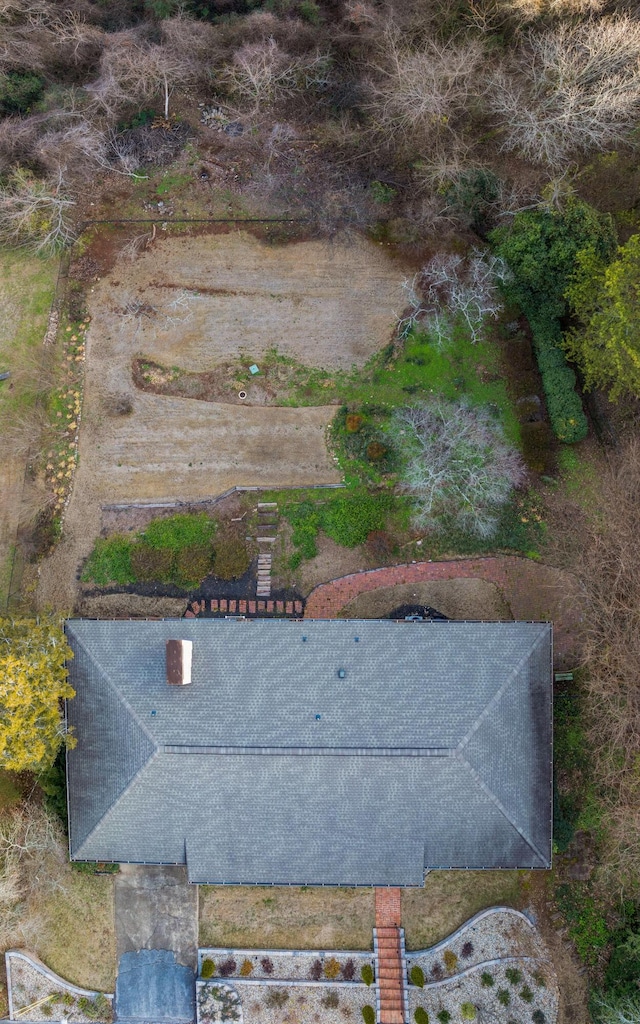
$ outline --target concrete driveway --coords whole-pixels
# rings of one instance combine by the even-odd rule
[[[115,1012],[117,1021],[139,1024],[189,1024],[195,1019],[195,980],[197,964],[198,926],[198,888],[187,883],[185,867],[122,865],[115,882],[115,918],[118,965],[115,999]]]

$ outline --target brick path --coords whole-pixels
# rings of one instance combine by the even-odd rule
[[[190,603],[185,613],[186,618],[227,616],[228,615],[271,616],[286,616],[296,618],[301,618],[303,614],[303,605],[302,601],[262,600],[239,600],[231,599],[194,600]]]
[[[403,953],[403,933],[400,927],[401,919],[401,890],[397,888],[382,889],[376,888],[375,893],[375,919],[374,944],[376,955],[376,983],[378,999],[378,1019],[381,1024],[405,1024],[405,968]]]
[[[574,577],[566,571],[518,556],[493,556],[432,562],[417,562],[354,573],[317,586],[306,599],[305,618],[336,618],[344,607],[359,594],[384,587],[458,578],[480,578],[498,585],[516,620],[550,620],[554,622],[554,646],[557,662],[569,665],[576,656],[576,629],[581,619],[581,598],[578,585]]]

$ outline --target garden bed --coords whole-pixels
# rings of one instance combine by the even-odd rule
[[[226,1024],[231,1021],[240,1024],[290,1024],[294,1021],[317,1022],[324,1024],[344,1024],[345,1020],[362,1021],[362,1008],[366,1005],[375,1007],[375,991],[362,984],[345,984],[341,986],[328,983],[306,983],[274,985],[267,983],[236,980],[231,984],[216,982],[198,982],[197,1009],[197,1024]]]
[[[5,954],[7,979],[10,1004],[10,1018],[25,1021],[42,1021],[50,1018],[58,1020],[65,1018],[71,1024],[89,1024],[97,1021],[109,1023],[112,1019],[112,1007],[113,995],[83,989],[68,983],[35,959],[20,951],[10,951]]]
[[[203,971],[203,963],[214,964],[214,974],[208,976],[229,979],[239,978],[257,980],[264,979],[270,981],[309,981],[339,984],[346,982],[360,982],[362,968],[366,965],[374,966],[372,953],[360,951],[339,951],[333,952],[298,950],[277,950],[225,949],[220,947],[199,949],[199,973],[204,979],[208,970]]]

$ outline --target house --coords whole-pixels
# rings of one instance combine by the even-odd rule
[[[146,621],[79,620],[66,622],[67,637],[75,655],[68,669],[77,695],[67,705],[67,720],[78,741],[67,757],[70,851],[72,860],[185,864],[192,883],[417,886],[428,868],[549,868],[552,859],[552,629],[549,623],[358,620],[203,619]],[[180,685],[190,666],[180,659],[192,645],[191,683]]]

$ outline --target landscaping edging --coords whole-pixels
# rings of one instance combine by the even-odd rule
[[[89,990],[75,985],[62,978],[49,968],[34,954],[18,950],[8,950],[5,954],[5,962],[7,981],[7,994],[10,1020],[16,1020],[12,986],[12,978],[11,961],[15,960],[24,962],[36,972],[52,983],[55,988],[64,990],[75,996],[93,999],[98,995],[102,995],[113,1004],[113,993],[100,993],[96,990]]]

